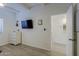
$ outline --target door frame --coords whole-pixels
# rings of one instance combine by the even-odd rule
[[[73,42],[72,47],[72,56],[77,56],[77,34],[76,21],[76,17],[77,13],[76,15],[77,11],[77,5],[78,4],[75,3],[71,4],[70,8],[71,6],[72,8],[72,30],[71,28],[72,32],[72,39],[68,39],[71,40]]]
[[[73,4],[73,25],[72,23],[73,27],[73,37],[74,41],[73,48],[74,49],[73,52],[74,50],[73,55],[76,56],[77,56],[77,23],[76,25],[77,18],[76,20],[77,16],[77,4],[75,4],[77,3]]]
[[[72,31],[73,38],[72,41],[73,41],[73,45],[72,45],[73,47],[72,48],[73,48],[73,53],[72,56],[77,56],[77,31],[76,31],[76,13],[77,13],[77,4],[76,3],[72,4],[72,13],[73,15],[72,16],[73,18],[72,18],[73,24],[72,24],[73,25],[73,29],[71,29]],[[52,44],[51,44],[51,47],[52,47]],[[52,43],[52,42],[51,42]]]
[[[77,23],[76,25],[77,18],[76,20],[77,16],[77,4],[75,3],[73,4],[72,5],[72,11],[73,17],[72,15],[73,19],[72,17],[73,24],[72,22],[73,27],[72,32],[73,37],[72,42],[73,40],[73,46],[72,44],[73,48],[72,46],[73,50],[73,52],[72,56],[77,56]]]

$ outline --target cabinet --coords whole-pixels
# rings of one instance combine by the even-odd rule
[[[12,44],[17,45],[21,43],[21,36],[22,38],[21,33],[20,31],[14,31],[9,35],[11,36],[10,39],[10,44]]]

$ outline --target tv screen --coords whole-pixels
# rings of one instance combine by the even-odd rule
[[[33,21],[31,20],[23,20],[25,21],[21,21],[22,29],[32,29],[33,27]]]

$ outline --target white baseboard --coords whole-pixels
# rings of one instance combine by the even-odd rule
[[[8,44],[10,42],[1,42],[0,45],[1,46]]]
[[[33,46],[35,45],[30,45],[25,43],[21,43],[25,45],[26,45],[37,48],[49,51],[51,51],[51,49],[47,49],[39,47]]]

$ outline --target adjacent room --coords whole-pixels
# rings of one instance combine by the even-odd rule
[[[57,3],[0,3],[0,56],[62,56],[73,55],[73,45],[72,47],[73,43],[72,41],[73,33],[72,35],[73,31],[73,26],[72,28],[73,20],[73,4],[75,7],[75,4],[59,3],[55,4]]]

